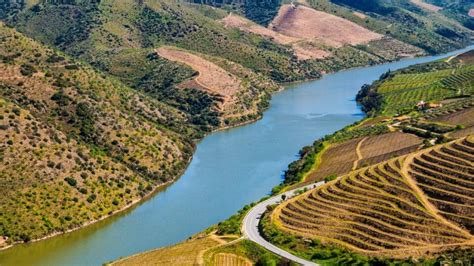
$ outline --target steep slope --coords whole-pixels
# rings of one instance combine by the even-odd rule
[[[365,111],[378,113],[391,114],[389,115],[407,113],[414,110],[416,104],[422,101],[433,103],[437,103],[447,98],[460,98],[472,96],[474,93],[474,52],[470,51],[461,55],[442,60],[429,63],[412,66],[398,71],[385,73],[380,80],[375,82],[371,85],[365,85],[356,98],[363,106]]]
[[[472,31],[460,24],[449,16],[444,14],[444,11],[438,12],[427,11],[408,1],[394,1],[372,0],[357,1],[343,0],[306,0],[305,3],[318,10],[333,14],[351,21],[378,33],[386,35],[398,40],[421,48],[430,53],[438,53],[450,50],[454,47],[461,47],[468,44],[473,35]]]
[[[330,55],[330,52],[325,50],[321,46],[307,40],[303,38],[297,38],[286,35],[280,33],[257,24],[235,14],[231,13],[223,19],[221,21],[226,27],[231,28],[236,28],[242,31],[251,33],[256,34],[262,36],[267,39],[275,42],[282,45],[291,45],[298,60],[322,59]]]
[[[0,208],[0,235],[9,237],[9,243],[20,240],[25,241],[68,230],[107,216],[126,207],[152,192],[155,188],[173,180],[181,173],[191,156],[194,146],[190,139],[202,134],[190,125],[184,114],[177,110],[133,90],[79,62],[72,60],[25,37],[0,23],[0,90],[1,104],[0,185],[2,194]]]
[[[274,83],[239,65],[226,60],[193,53],[175,48],[163,46],[156,50],[161,57],[187,65],[199,73],[193,79],[182,82],[176,86],[183,89],[190,88],[194,88],[211,94],[218,102],[216,108],[221,115],[224,125],[233,125],[258,118],[267,106],[269,96],[268,92],[272,92],[279,89]],[[253,84],[259,84],[254,86]]]
[[[472,203],[473,199],[472,187],[474,179],[472,166],[474,149],[474,139],[470,137],[413,154],[407,157],[402,157],[354,172],[324,186],[303,194],[278,206],[272,215],[273,220],[279,228],[296,235],[318,239],[326,243],[337,244],[356,252],[374,256],[385,256],[403,258],[410,256],[420,257],[430,253],[436,253],[458,247],[474,248]]]
[[[381,39],[382,35],[370,31],[354,23],[339,17],[307,7],[303,5],[283,5],[280,9],[278,14],[269,26],[273,30],[295,38],[315,39],[326,45],[334,47],[340,47],[347,44],[354,45],[361,44],[365,44],[371,41]]]

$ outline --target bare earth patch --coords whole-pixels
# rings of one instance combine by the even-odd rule
[[[423,9],[431,11],[436,12],[440,11],[442,8],[438,6],[427,3],[421,0],[410,0],[410,2],[418,6],[419,7],[423,8]]]
[[[220,21],[226,26],[224,27],[237,28],[245,32],[253,33],[261,36],[282,45],[292,45],[293,48],[296,55],[299,60],[318,59],[324,58],[330,55],[330,53],[326,51],[315,45],[303,38],[294,37],[283,34],[264,27],[253,22],[247,19],[237,15],[231,13]]]
[[[414,135],[409,134],[400,132],[393,132],[380,135],[368,137],[361,147],[360,149],[362,157],[360,161],[358,166],[361,167],[367,166],[387,160],[393,157],[404,155],[417,150],[422,143],[422,140],[418,137]]]
[[[198,83],[209,92],[221,95],[227,97],[234,95],[240,89],[241,83],[239,79],[215,64],[194,54],[169,47],[161,47],[156,50],[159,55],[169,60],[179,62],[187,65],[199,72],[199,76],[194,79]]]
[[[165,46],[155,49],[158,55],[169,60],[188,65],[198,73],[198,75],[179,84],[176,88],[189,88],[201,90],[216,98],[213,107],[221,113],[220,121],[228,125],[234,125],[243,123],[249,120],[256,119],[259,115],[260,110],[259,103],[265,100],[265,92],[277,91],[281,88],[275,83],[269,79],[258,74],[240,65],[218,57],[213,57],[197,54],[171,46]]]
[[[474,126],[474,107],[472,107],[460,111],[445,115],[439,117],[435,119],[433,121],[447,123],[453,125],[462,125],[466,127],[469,127]]]
[[[280,44],[288,44],[294,42],[300,41],[301,38],[290,37],[271,30],[255,23],[247,19],[237,15],[231,13],[221,21],[226,27],[237,28],[243,31],[252,33],[260,35],[272,40]]]
[[[356,148],[361,139],[359,138],[332,145],[323,153],[320,164],[314,171],[309,174],[304,183],[309,183],[322,180],[326,177],[332,175],[340,175],[345,174],[351,171],[353,164],[358,158],[356,151]]]
[[[347,44],[353,45],[366,43],[373,40],[381,39],[384,36],[371,31],[345,19],[323,12],[301,5],[296,5],[288,4],[281,7],[278,14],[269,26],[269,28],[285,35],[297,38],[310,39],[316,40],[327,45],[335,47],[340,47]]]
[[[360,12],[354,11],[353,14],[358,17],[362,19],[364,19],[368,17],[364,14]]]

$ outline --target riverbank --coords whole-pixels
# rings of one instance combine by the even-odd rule
[[[259,121],[235,129],[216,132],[199,142],[193,160],[183,176],[177,180],[162,193],[158,193],[124,215],[92,229],[77,230],[73,233],[55,237],[52,241],[42,241],[28,245],[21,245],[8,251],[0,253],[0,259],[7,265],[14,261],[33,263],[26,257],[35,258],[35,262],[52,265],[59,265],[76,260],[81,263],[98,264],[123,256],[178,242],[220,221],[224,220],[244,205],[259,199],[280,182],[281,173],[295,158],[296,152],[302,147],[321,137],[353,123],[361,118],[360,110],[352,99],[362,85],[376,79],[389,68],[394,69],[433,58],[427,58],[404,60],[398,62],[366,68],[350,70],[328,75],[317,81],[297,85],[298,89],[290,88],[275,95],[270,108]],[[189,223],[188,213],[193,213],[193,223]],[[85,261],[81,254],[91,254]],[[209,198],[218,199],[209,202]],[[281,145],[274,145],[277,141]]]

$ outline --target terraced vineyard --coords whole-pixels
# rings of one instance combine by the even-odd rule
[[[308,176],[305,181],[310,182],[319,181],[330,175],[336,174],[337,175],[344,174],[351,171],[353,163],[357,158],[356,148],[361,139],[357,138],[352,140],[347,141],[337,144],[331,146],[323,153],[320,164],[315,171],[311,172]]]
[[[417,102],[422,101],[428,102],[433,101],[439,101],[446,98],[464,95],[472,95],[474,92],[474,65],[468,65],[453,69],[444,69],[435,71],[431,71],[413,74],[412,73],[404,74],[397,74],[380,84],[377,90],[385,99],[384,113],[391,114],[399,113],[408,110],[413,109]]]
[[[214,260],[214,265],[238,266],[249,266],[253,265],[253,263],[247,259],[236,255],[235,254],[225,253],[220,253],[215,255]]]
[[[422,140],[414,135],[398,132],[391,132],[372,136],[360,137],[330,145],[323,153],[317,167],[307,175],[303,184],[308,184],[316,181],[320,181],[329,176],[334,175],[342,175],[356,169],[381,162],[394,157],[404,155],[417,150],[421,146]]]
[[[474,227],[474,136],[466,138],[400,157],[366,168],[355,171],[324,186],[307,192],[278,206],[272,214],[272,220],[279,228],[296,235],[320,240],[324,243],[340,245],[356,252],[372,256],[388,256],[395,258],[419,257],[459,247],[474,247],[473,231]]]

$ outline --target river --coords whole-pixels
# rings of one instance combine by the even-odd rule
[[[353,69],[324,76],[322,79],[293,85],[273,96],[270,109],[265,112],[263,119],[248,125],[214,133],[200,141],[191,164],[180,179],[151,198],[128,211],[80,230],[39,242],[19,245],[4,251],[0,252],[0,265],[97,265],[128,255],[179,242],[211,225],[227,218],[245,205],[261,198],[270,192],[272,188],[281,182],[283,172],[291,162],[295,160],[300,149],[321,137],[365,117],[353,98],[363,84],[372,82],[389,69],[394,70],[414,64],[430,61],[455,54],[462,50],[445,55],[408,59],[382,65]]]

